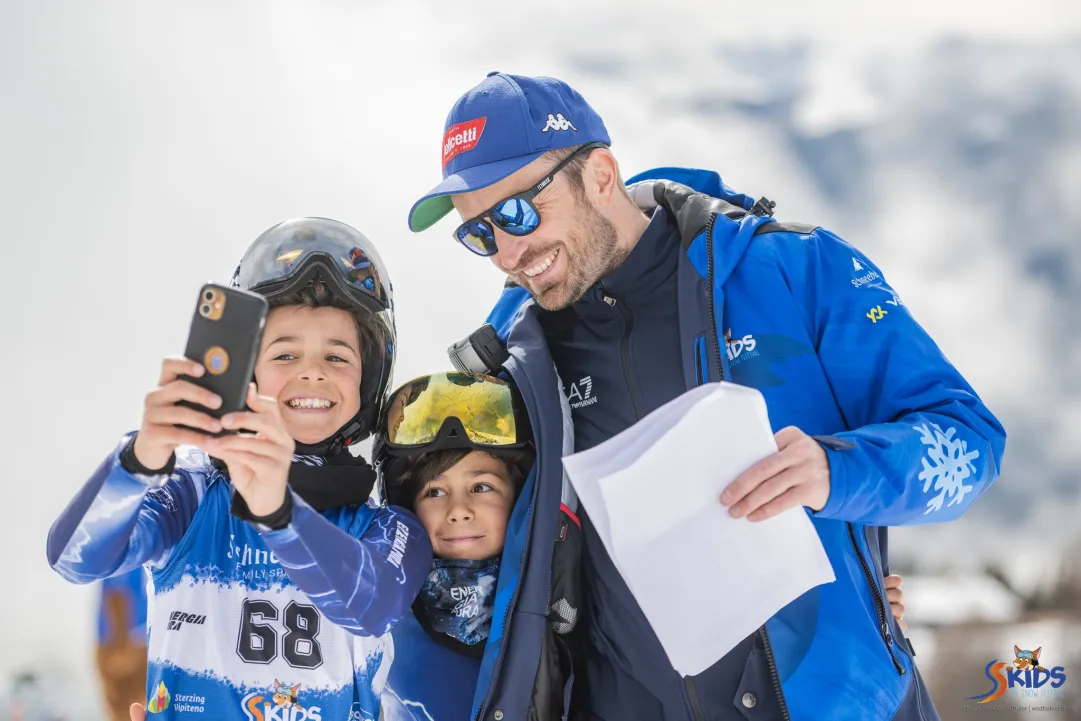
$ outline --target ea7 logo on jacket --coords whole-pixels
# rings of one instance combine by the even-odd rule
[[[569,390],[566,391],[568,401],[572,409],[577,409],[594,404],[598,402],[598,398],[591,395],[593,382],[591,376],[585,376],[578,381],[570,384]]]

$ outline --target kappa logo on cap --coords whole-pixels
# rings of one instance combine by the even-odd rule
[[[577,131],[576,127],[560,113],[554,115],[549,112],[545,126],[540,131],[547,132],[550,130],[559,131],[572,130]]]
[[[462,153],[467,152],[475,148],[483,132],[486,122],[485,116],[451,126],[445,133],[443,141],[442,164],[444,168],[453,158]]]

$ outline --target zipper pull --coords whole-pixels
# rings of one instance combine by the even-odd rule
[[[903,666],[893,654],[892,647],[894,644],[894,640],[888,629],[888,622],[882,622],[881,628],[885,642],[887,646],[889,655],[898,674],[902,676],[906,675],[906,671]]]
[[[611,307],[615,307],[617,302],[618,301],[614,298],[605,294],[602,294],[602,300]]]

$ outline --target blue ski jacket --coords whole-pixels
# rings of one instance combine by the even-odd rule
[[[830,464],[831,490],[827,505],[817,513],[807,510],[836,574],[835,582],[811,590],[775,614],[741,651],[741,659],[725,659],[695,678],[681,678],[669,664],[654,634],[626,633],[627,627],[648,628],[626,585],[614,578],[601,585],[584,579],[591,592],[600,585],[619,598],[591,598],[584,622],[588,649],[605,659],[600,673],[590,663],[587,694],[591,718],[726,719],[938,719],[914,662],[912,649],[890,613],[884,591],[886,526],[950,521],[959,517],[997,478],[1006,441],[1003,427],[908,311],[879,268],[864,254],[826,229],[774,221],[770,207],[726,187],[715,172],[663,167],[631,180],[652,182],[653,203],[663,206],[678,224],[681,240],[676,286],[684,387],[723,380],[757,388],[764,395],[774,431],[793,425],[820,439]],[[508,532],[495,621],[475,694],[474,719],[523,718],[537,668],[549,591],[550,536],[540,533],[555,523],[561,479],[560,419],[569,411],[541,321],[544,313],[523,289],[509,284],[488,319],[508,347],[511,356],[505,367],[520,388],[534,423],[539,460]],[[596,373],[626,374],[627,368],[598,366]],[[604,613],[613,608],[630,608],[637,618]]]
[[[48,562],[63,578],[79,584],[124,574],[145,564],[154,584],[150,600],[147,692],[148,713],[163,719],[220,719],[224,721],[309,721],[378,718],[394,649],[389,629],[407,613],[427,574],[432,558],[429,538],[416,518],[404,510],[365,503],[317,512],[293,492],[293,518],[286,528],[262,531],[230,514],[233,487],[205,453],[191,447],[178,448],[175,469],[168,475],[144,476],[128,472],[118,458],[132,437],[127,435],[99,467],[52,526],[47,543]],[[322,459],[305,456],[306,462],[319,463]]]

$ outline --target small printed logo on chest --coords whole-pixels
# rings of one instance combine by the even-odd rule
[[[759,357],[760,353],[757,349],[757,342],[755,338],[752,334],[745,335],[741,338],[733,338],[730,327],[725,334],[725,345],[731,368],[750,358],[754,358]]]
[[[254,548],[247,543],[241,546],[235,544],[235,534],[230,534],[230,546],[226,556],[235,562],[237,567],[276,565],[280,562],[276,554],[266,549]]]
[[[577,381],[570,384],[569,388],[565,390],[568,401],[572,409],[579,409],[583,407],[592,405],[598,402],[598,397],[592,395],[593,383],[591,376],[587,375]]]
[[[888,313],[888,311],[883,310],[880,305],[870,309],[865,315],[872,321],[873,325],[874,324],[883,319]]]
[[[877,280],[881,280],[881,276],[877,271],[870,269],[853,256],[852,260],[854,277],[850,281],[853,287],[858,288],[865,286]]]
[[[246,542],[241,545],[235,540],[235,534],[230,534],[229,546],[225,555],[232,563],[231,575],[240,580],[264,582],[278,582],[285,577],[285,571],[280,565],[280,560],[273,551],[250,544]]]
[[[207,617],[203,615],[186,613],[181,611],[174,611],[170,614],[167,630],[180,630],[185,624],[194,625],[204,625]]]

